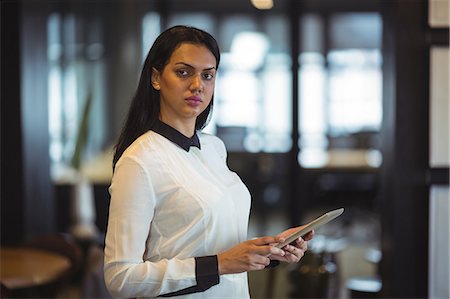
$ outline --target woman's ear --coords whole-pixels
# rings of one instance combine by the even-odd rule
[[[154,89],[156,90],[160,90],[160,73],[157,69],[153,68],[152,67],[151,82],[151,83]]]

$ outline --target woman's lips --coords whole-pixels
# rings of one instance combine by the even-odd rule
[[[189,105],[193,106],[197,106],[201,104],[202,103],[202,99],[200,97],[196,96],[193,96],[189,97],[185,100],[187,101]]]

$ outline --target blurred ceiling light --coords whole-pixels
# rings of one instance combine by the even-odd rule
[[[269,49],[270,45],[269,41],[266,35],[258,32],[244,32],[237,33],[233,39],[230,50],[237,68],[243,70],[247,70],[254,71],[263,66],[265,57]]]
[[[263,10],[267,10],[272,8],[273,6],[273,0],[250,0],[253,6],[258,9]]]

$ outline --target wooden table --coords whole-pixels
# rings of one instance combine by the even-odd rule
[[[22,247],[5,247],[0,249],[0,283],[10,290],[13,290],[38,286],[53,282],[64,275],[70,267],[70,260],[63,256],[52,252]]]

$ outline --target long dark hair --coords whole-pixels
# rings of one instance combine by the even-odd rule
[[[113,160],[113,169],[126,148],[132,144],[138,137],[148,131],[159,117],[160,104],[159,101],[159,92],[153,88],[151,81],[152,69],[154,68],[161,73],[169,60],[172,54],[183,42],[203,45],[209,49],[216,59],[216,69],[218,68],[220,57],[220,53],[218,45],[215,39],[208,33],[197,28],[179,25],[170,28],[162,32],[155,41],[148,54],[145,60],[136,92],[132,100],[124,126],[115,148],[115,152]],[[204,111],[197,117],[196,122],[195,129],[199,130],[205,127],[209,118],[213,103],[213,98],[210,103]]]

